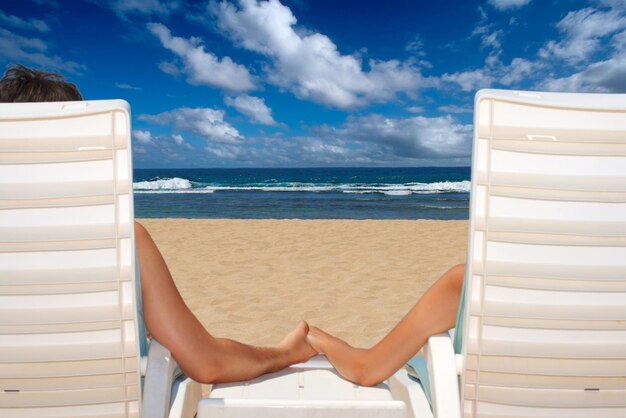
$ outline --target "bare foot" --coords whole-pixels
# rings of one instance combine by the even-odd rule
[[[333,336],[314,326],[310,326],[307,338],[310,345],[317,351],[326,355],[328,359],[338,372],[346,379],[359,384],[364,384],[363,376],[366,369],[365,356],[366,350],[355,348],[350,345],[341,339]]]
[[[283,340],[279,343],[278,347],[284,351],[290,364],[304,362],[317,353],[317,351],[311,346],[307,340],[307,335],[309,331],[309,327],[306,321],[300,321],[296,328],[286,335]]]
[[[307,340],[312,347],[319,353],[326,353],[325,346],[337,344],[336,343],[337,338],[325,332],[319,328],[314,326],[309,326],[307,337]]]

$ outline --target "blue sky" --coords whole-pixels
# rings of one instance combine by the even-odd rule
[[[354,166],[442,166],[469,165],[473,96],[479,88],[626,93],[626,0],[486,0],[480,1],[252,0],[228,1],[142,0],[0,0],[0,66],[16,63],[60,72],[78,85],[85,99],[123,98],[132,105],[135,167],[289,167]]]

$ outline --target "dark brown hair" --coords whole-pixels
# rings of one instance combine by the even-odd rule
[[[67,82],[61,74],[28,68],[19,64],[8,69],[0,81],[0,102],[41,102],[64,101],[79,101],[83,99],[75,84]]]

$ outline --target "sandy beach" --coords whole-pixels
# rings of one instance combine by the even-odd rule
[[[355,346],[370,346],[385,334],[406,312],[437,277],[452,265],[464,262],[467,244],[467,221],[345,220],[241,220],[139,219],[152,234],[162,252],[185,301],[212,334],[258,345],[274,345],[302,318],[345,339]]]

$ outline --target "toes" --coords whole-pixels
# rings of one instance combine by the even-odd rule
[[[309,326],[307,322],[303,320],[301,320],[298,325],[298,328],[302,328],[305,333],[308,333],[309,331]]]
[[[314,326],[311,326],[310,324],[309,329],[309,334],[321,335],[321,331],[318,327]]]

